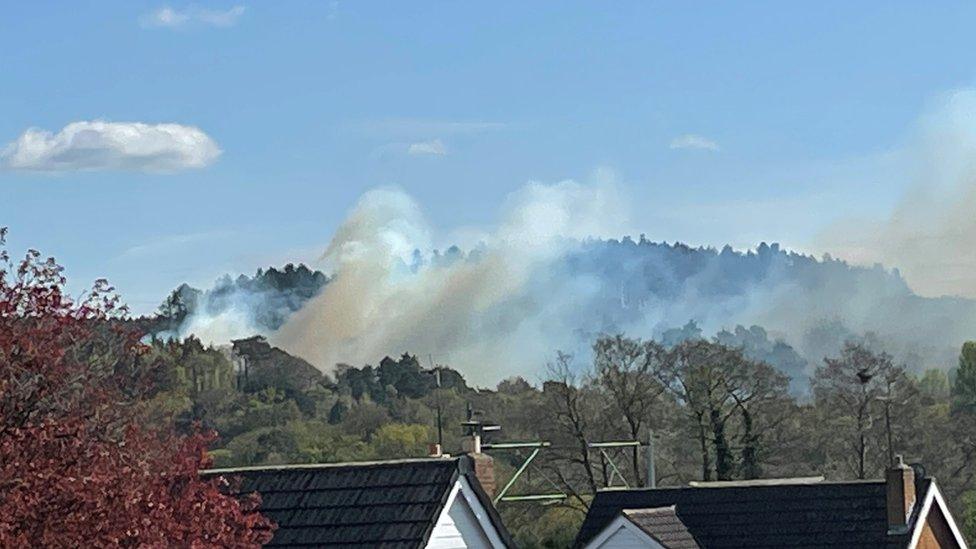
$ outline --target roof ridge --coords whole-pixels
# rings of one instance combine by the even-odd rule
[[[665,506],[645,508],[631,508],[623,509],[622,512],[629,515],[632,514],[661,514],[676,511],[676,505],[668,505],[670,506]]]
[[[736,487],[740,486],[745,487],[793,485],[820,484],[825,481],[825,477],[821,475],[816,476],[798,477],[766,478],[760,479],[738,480],[698,481],[692,481],[687,484],[692,487],[699,488],[722,487]]]
[[[737,488],[747,488],[751,489],[762,488],[795,487],[812,487],[854,485],[882,485],[886,483],[883,479],[856,479],[852,480],[827,480],[816,482],[782,482],[751,484],[743,484],[751,481],[722,481],[730,484],[718,484],[719,481],[694,485],[664,486],[652,488],[638,488],[619,486],[598,489],[598,493],[631,492],[657,492],[691,490],[698,491]],[[787,481],[792,479],[766,479],[778,481]]]
[[[248,472],[275,472],[289,470],[311,470],[350,467],[377,467],[424,463],[452,463],[456,465],[459,458],[455,457],[442,457],[406,458],[394,460],[379,460],[371,461],[293,464],[263,465],[219,468],[203,469],[198,472],[201,474],[226,474]]]

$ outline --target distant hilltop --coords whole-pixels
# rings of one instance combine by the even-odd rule
[[[818,258],[785,250],[775,243],[744,251],[653,242],[641,235],[638,239],[586,239],[565,247],[545,265],[531,269],[504,305],[524,315],[511,322],[502,310],[453,310],[459,332],[476,325],[484,339],[511,338],[510,353],[517,356],[526,339],[535,339],[528,354],[559,349],[584,354],[597,334],[622,332],[634,337],[666,339],[690,324],[701,334],[750,341],[768,353],[788,356],[790,375],[800,378],[807,367],[838,351],[846,340],[857,339],[884,349],[913,369],[951,366],[962,342],[976,335],[976,302],[962,298],[927,298],[916,295],[896,269],[854,266],[829,256]],[[181,285],[162,302],[156,322],[157,331],[183,335],[193,334],[218,342],[257,334],[272,335],[311,299],[330,290],[331,275],[300,265],[258,270],[254,276],[221,277],[210,290]],[[452,272],[485,261],[490,254],[477,248],[467,252],[455,246],[443,252],[418,250],[395,270],[406,283],[417,277],[448,281]],[[448,360],[467,356],[465,350],[432,343],[400,333],[391,336],[383,355],[406,352],[435,353]],[[524,330],[533,321],[545,325],[528,336]],[[531,364],[498,375],[527,374]],[[439,337],[456,346],[471,345],[464,340]],[[415,339],[422,348],[407,348]],[[464,372],[466,364],[451,364]],[[402,314],[391,307],[390,316]]]

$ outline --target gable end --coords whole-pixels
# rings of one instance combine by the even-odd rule
[[[940,543],[948,543],[955,542],[956,546],[963,549],[967,549],[968,546],[953,518],[945,501],[935,482],[929,483],[929,488],[923,501],[921,510],[914,525],[911,539],[908,545],[909,549],[924,548],[938,546],[945,547]]]

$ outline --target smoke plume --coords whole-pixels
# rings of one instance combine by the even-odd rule
[[[573,345],[572,309],[585,305],[598,284],[549,272],[561,256],[580,244],[582,238],[623,232],[629,219],[625,204],[612,183],[581,184],[566,181],[555,185],[529,184],[510,197],[499,226],[485,234],[476,248],[467,253],[452,247],[443,254],[431,254],[431,244],[436,238],[418,206],[407,194],[390,188],[367,192],[331,241],[323,257],[336,277],[320,294],[290,318],[274,337],[275,343],[327,369],[338,362],[357,364],[373,362],[387,354],[406,351],[432,355],[440,362],[459,366],[475,380],[486,381],[518,373],[534,372],[552,350]]]
[[[585,359],[590,343],[601,333],[623,332],[637,337],[661,337],[665,331],[694,319],[707,336],[738,325],[758,324],[802,352],[813,367],[824,356],[837,352],[844,341],[871,333],[870,339],[914,368],[945,367],[976,324],[976,308],[970,300],[931,300],[915,295],[897,273],[880,267],[862,268],[829,258],[819,260],[763,244],[751,251],[718,250],[624,238],[620,240],[593,237],[627,233],[630,221],[626,199],[613,184],[564,182],[554,185],[530,184],[510,197],[497,227],[485,233],[477,246],[467,252],[453,246],[441,254],[430,249],[442,237],[433,233],[418,204],[401,191],[386,188],[365,194],[328,246],[323,258],[334,277],[321,293],[298,310],[272,337],[274,343],[329,371],[336,363],[367,364],[394,353],[413,352],[459,369],[473,382],[491,384],[516,373],[534,379],[556,350],[573,352]]]
[[[889,218],[874,223],[861,219],[826,229],[818,246],[850,261],[814,258],[764,244],[752,250],[697,248],[626,237],[635,227],[623,188],[604,176],[592,182],[530,183],[509,197],[495,225],[479,232],[475,241],[435,251],[459,233],[437,234],[414,199],[396,188],[366,192],[333,237],[322,257],[323,269],[330,277],[319,292],[284,309],[281,328],[263,329],[275,344],[329,371],[338,363],[375,364],[384,356],[408,352],[457,368],[474,383],[491,384],[516,373],[534,381],[557,349],[577,353],[584,361],[590,344],[598,334],[621,332],[637,337],[659,337],[693,319],[707,336],[740,324],[765,326],[772,338],[789,344],[807,359],[806,373],[852,337],[878,345],[914,370],[951,366],[962,342],[976,335],[976,292],[976,249],[970,244],[976,230],[976,92],[958,92],[922,121],[920,133],[893,157],[892,180],[911,174],[910,192]],[[188,317],[181,332],[240,333],[258,325],[239,306],[219,317],[219,308]]]
[[[976,297],[976,209],[976,90],[962,90],[950,94],[922,120],[918,133],[908,145],[892,155],[904,173],[891,173],[894,182],[907,176],[909,190],[888,218],[880,220],[852,220],[827,229],[822,239],[822,245],[855,262],[864,263],[878,262],[898,267],[914,290],[920,294],[934,297],[946,295]]]

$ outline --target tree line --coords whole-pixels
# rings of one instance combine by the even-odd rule
[[[219,465],[235,465],[421,457],[438,437],[437,418],[442,417],[442,441],[447,451],[460,451],[461,423],[471,406],[481,417],[503,426],[495,440],[550,442],[512,493],[560,492],[568,497],[552,506],[506,503],[500,510],[525,546],[556,546],[568,542],[595,491],[611,484],[637,486],[647,484],[647,451],[636,447],[595,450],[591,442],[655,439],[656,485],[680,485],[689,482],[822,475],[832,480],[880,478],[897,452],[938,478],[954,509],[972,530],[976,525],[976,342],[964,345],[954,374],[932,369],[918,376],[864,339],[846,344],[840,352],[809,370],[809,391],[799,395],[791,389],[791,376],[729,344],[729,331],[707,339],[699,331],[686,329],[664,342],[610,334],[594,341],[592,358],[584,363],[567,354],[557,352],[540,380],[506,379],[490,390],[470,387],[460,372],[408,354],[382,359],[377,366],[340,365],[331,376],[257,338],[239,341],[230,349],[209,348],[192,338],[182,341],[154,341],[144,359],[166,364],[155,369],[170,372],[153,404],[170,412],[183,427],[202,423],[221,434],[209,450]],[[517,453],[496,453],[499,476],[505,481],[526,455]],[[245,366],[251,370],[246,381],[240,371]]]

